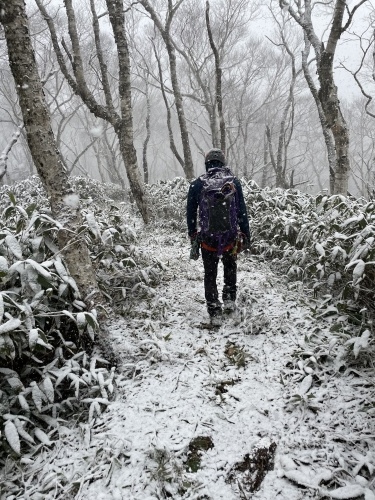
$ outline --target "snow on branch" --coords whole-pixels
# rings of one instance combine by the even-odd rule
[[[16,131],[14,132],[10,141],[3,151],[0,155],[0,180],[4,177],[7,171],[7,162],[9,154],[13,146],[17,141],[20,135],[23,125],[19,125]]]

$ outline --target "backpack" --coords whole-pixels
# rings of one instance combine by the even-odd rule
[[[208,172],[200,177],[203,185],[199,201],[200,231],[200,236],[201,240],[216,248],[220,257],[225,247],[230,244],[236,241],[238,233],[238,194],[234,182],[234,176],[228,167],[222,167],[209,169]]]

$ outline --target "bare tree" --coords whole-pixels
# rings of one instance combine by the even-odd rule
[[[52,130],[50,118],[44,95],[30,38],[24,0],[12,0],[12,2],[0,0],[1,23],[3,24],[8,51],[9,63],[15,81],[29,146],[34,161],[39,175],[49,197],[51,208],[55,218],[61,222],[63,227],[58,232],[59,246],[64,256],[70,272],[75,280],[83,298],[90,303],[101,298],[88,250],[84,238],[76,236],[82,223],[78,199],[71,188],[68,175],[63,167]]]
[[[270,128],[268,124],[266,126],[266,133],[271,164],[275,173],[276,181],[276,187],[289,188],[293,187],[293,169],[289,178],[287,177],[288,163],[288,149],[294,130],[294,112],[295,88],[298,75],[303,69],[297,71],[296,66],[296,58],[294,53],[287,38],[285,18],[280,22],[275,15],[273,17],[278,26],[279,35],[280,39],[279,43],[271,41],[276,45],[280,47],[286,53],[290,60],[291,71],[288,94],[282,112],[278,134],[278,143],[275,157]]]
[[[1,154],[0,155],[0,182],[6,174],[7,172],[7,164],[8,156],[14,144],[16,144],[21,133],[22,126],[19,126],[17,130],[13,133],[12,137]]]
[[[222,74],[221,61],[218,49],[215,43],[211,27],[210,18],[210,5],[209,0],[206,0],[206,11],[205,15],[207,31],[210,44],[212,51],[214,55],[215,65],[215,104],[217,105],[220,127],[220,147],[222,151],[226,152],[226,133],[224,116],[223,111],[222,81]],[[219,145],[213,144],[215,148]]]
[[[375,118],[374,100],[375,92],[374,85],[375,87],[375,30],[374,26],[375,18],[375,9],[374,9],[372,22],[369,25],[360,36],[354,33],[353,36],[358,40],[361,53],[361,59],[356,71],[349,69],[342,61],[341,65],[345,70],[351,73],[357,85],[365,99],[365,111],[370,117]],[[370,36],[366,38],[366,34],[370,31]],[[372,86],[372,92],[370,89]]]
[[[139,0],[139,2],[149,14],[152,20],[162,36],[164,42],[168,53],[172,88],[176,104],[176,109],[179,122],[184,159],[183,168],[187,179],[192,179],[194,176],[194,168],[192,158],[187,124],[185,116],[183,99],[180,88],[177,73],[177,63],[175,47],[171,35],[171,28],[172,22],[177,10],[184,0],[179,0],[173,5],[173,0],[168,0],[168,6],[165,24],[163,24],[157,12],[148,0]]]
[[[107,65],[102,49],[99,25],[99,17],[96,12],[94,0],[90,0],[97,61],[99,65],[99,75],[104,95],[105,105],[101,104],[95,97],[88,85],[86,80],[80,43],[72,0],[64,0],[68,23],[68,28],[71,45],[71,53],[63,39],[62,44],[67,56],[66,58],[59,43],[53,17],[49,15],[41,0],[36,0],[39,9],[48,25],[53,45],[61,71],[72,89],[76,93],[95,116],[104,120],[112,125],[117,135],[131,190],[139,210],[145,222],[148,222],[148,212],[143,185],[138,168],[136,152],[134,145],[130,73],[130,60],[127,40],[125,32],[123,2],[122,0],[106,0],[107,11],[115,40],[118,63],[118,78],[119,112],[117,112],[111,92]],[[73,74],[69,71],[67,59],[71,64]]]
[[[227,101],[228,85],[231,80],[233,69],[240,66],[250,58],[252,53],[243,49],[244,41],[248,36],[247,25],[250,19],[255,18],[257,3],[246,0],[234,0],[229,2],[225,1],[213,2],[211,10],[211,5],[207,0],[205,11],[200,2],[195,1],[187,2],[177,15],[176,34],[173,39],[175,47],[185,63],[185,75],[186,87],[192,90],[184,94],[196,108],[197,118],[191,123],[201,128],[203,139],[205,143],[210,139],[208,146],[220,147],[229,154],[237,135],[232,133],[233,129],[226,127],[226,121],[229,120],[228,113],[231,108]],[[202,107],[206,114],[206,123],[202,122]]]
[[[304,9],[301,0],[295,0],[296,9],[285,0],[279,0],[280,7],[289,13],[294,20],[301,26],[305,35],[306,44],[305,51],[305,58],[309,53],[311,45],[314,49],[318,76],[320,88],[317,92],[317,96],[320,103],[324,117],[323,127],[327,127],[333,135],[335,147],[336,162],[333,169],[330,173],[332,192],[334,194],[342,193],[346,194],[348,189],[348,180],[350,168],[349,157],[349,137],[347,124],[342,113],[333,74],[333,65],[338,42],[342,34],[348,29],[357,9],[368,0],[361,0],[350,11],[346,0],[336,0],[327,42],[322,42],[317,35],[314,28],[312,18],[312,9],[314,5],[312,0],[304,0]],[[345,13],[347,13],[347,20],[343,21]],[[332,151],[328,151],[329,156]]]

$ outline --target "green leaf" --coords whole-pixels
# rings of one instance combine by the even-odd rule
[[[122,262],[125,267],[136,267],[136,264],[134,260],[130,257],[123,259]]]
[[[13,205],[16,205],[17,204],[15,196],[13,192],[9,191],[7,192],[8,196],[10,199]]]
[[[10,206],[6,208],[3,215],[4,218],[7,219],[14,213],[16,212],[16,210],[14,206]]]
[[[37,204],[35,203],[33,203],[26,208],[26,212],[28,215],[30,217],[34,211],[37,206]]]
[[[18,234],[25,228],[25,220],[23,219],[19,219],[16,226],[16,230],[15,233]]]
[[[48,289],[55,288],[53,284],[43,276],[40,274],[39,273],[37,280],[39,284],[44,288],[42,289]]]
[[[94,329],[96,329],[98,326],[98,324],[95,317],[92,314],[92,313],[85,312],[86,322]]]

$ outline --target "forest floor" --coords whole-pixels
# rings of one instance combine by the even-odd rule
[[[144,286],[137,300],[124,298],[124,314],[108,321],[112,344],[122,361],[116,397],[101,418],[90,424],[61,427],[60,438],[52,450],[45,450],[32,466],[40,484],[48,485],[48,477],[63,477],[69,484],[64,498],[107,500],[195,499],[232,500],[238,499],[293,500],[313,498],[355,498],[374,499],[375,439],[373,412],[358,411],[358,405],[374,399],[373,381],[366,370],[344,370],[344,353],[329,360],[329,349],[313,341],[316,333],[329,335],[330,323],[313,315],[312,301],[300,282],[289,283],[258,256],[240,256],[238,260],[238,313],[227,317],[220,329],[209,329],[204,299],[202,260],[190,261],[188,243],[184,236],[166,231],[139,230],[139,251],[166,263],[163,281],[155,287]],[[56,499],[53,488],[47,486],[30,498]]]

